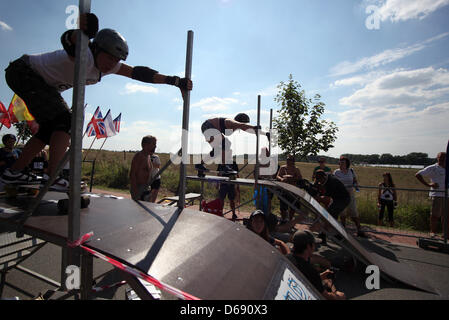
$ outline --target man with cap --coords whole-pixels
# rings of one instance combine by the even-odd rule
[[[239,113],[232,119],[221,117],[212,118],[205,121],[201,126],[201,130],[206,140],[211,146],[212,150],[209,154],[211,158],[215,158],[215,149],[221,150],[221,164],[224,164],[223,170],[226,172],[232,172],[233,170],[229,164],[232,164],[232,152],[230,148],[231,143],[226,136],[229,136],[237,130],[242,130],[247,132],[256,134],[257,129],[262,129],[257,126],[249,125],[250,119],[248,115],[244,113]],[[201,164],[196,164],[195,168],[200,171],[207,171],[207,169],[204,165],[204,161],[202,159]],[[265,135],[269,137],[268,131]],[[225,155],[229,151],[228,157]]]
[[[333,275],[332,271],[328,269],[321,273],[320,273],[314,268],[310,262],[311,259],[315,250],[315,239],[312,233],[306,230],[298,230],[293,236],[292,240],[293,244],[293,249],[291,254],[287,255],[287,257],[320,293],[328,300],[342,300],[346,299],[345,294],[337,290],[336,289],[331,279]]]

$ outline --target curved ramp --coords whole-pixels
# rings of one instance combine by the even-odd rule
[[[143,202],[138,202],[128,199],[117,199],[102,197],[92,197],[90,207],[80,210],[81,235],[93,231],[94,235],[86,246],[126,265],[133,266],[165,283],[202,299],[245,299],[249,300],[268,299],[300,299],[307,300],[323,298],[295,267],[271,245],[241,225],[211,214],[198,211]],[[62,194],[49,192],[45,197],[46,202],[40,206],[35,214],[28,219],[22,229],[24,233],[37,236],[64,248],[67,244],[67,216],[58,215],[56,203]],[[128,284],[144,299],[152,299],[152,295],[144,289],[144,285],[133,276],[125,274]],[[19,227],[9,220],[7,225],[11,228]],[[165,299],[174,299],[169,294],[161,293]]]
[[[347,232],[340,223],[336,220],[309,194],[304,190],[289,184],[276,181],[266,180],[259,180],[258,184],[269,188],[277,194],[279,191],[291,193],[300,203],[301,207],[301,211],[306,211],[315,215],[328,222],[332,227],[332,232],[328,234],[333,240],[351,253],[360,261],[366,265],[376,265],[378,266],[382,276],[388,280],[394,279],[402,283],[421,290],[435,294],[440,295],[440,292],[429,284],[425,277],[410,266],[386,258],[373,252],[367,250],[351,235]],[[194,176],[189,176],[188,179],[193,180],[197,180],[232,183],[241,185],[254,186],[255,181],[251,179],[242,179],[230,180],[224,177],[208,176],[202,178]],[[289,206],[295,208],[294,204],[289,203]],[[335,237],[338,233],[339,237]]]

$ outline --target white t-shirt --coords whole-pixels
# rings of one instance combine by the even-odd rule
[[[439,187],[436,189],[431,187],[430,189],[429,196],[432,197],[444,197],[445,174],[445,169],[442,167],[437,164],[439,163],[435,163],[435,164],[429,166],[417,172],[417,174],[419,174],[424,177],[426,177],[430,179],[432,183],[437,183]],[[436,190],[444,190],[442,191],[434,191]]]
[[[344,184],[348,191],[352,193],[353,191],[353,186],[354,178],[356,178],[356,176],[352,169],[348,169],[348,170],[346,174],[341,170],[340,169],[336,169],[334,172],[334,175]]]
[[[56,51],[34,55],[30,55],[30,63],[33,70],[43,77],[47,84],[55,88],[60,92],[64,91],[73,87],[74,74],[75,68],[75,60],[72,61],[66,52],[62,49]],[[91,85],[100,81],[102,76],[115,73],[119,70],[121,64],[120,62],[111,70],[106,73],[101,73],[95,66],[93,54],[89,48],[87,51],[86,78],[86,85]]]
[[[159,168],[154,168],[153,166],[153,168],[150,175],[150,179],[154,180],[161,179],[160,175],[158,174],[159,172]],[[156,155],[152,155],[151,158],[152,164],[160,166],[161,165],[160,158]]]

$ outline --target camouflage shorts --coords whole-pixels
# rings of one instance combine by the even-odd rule
[[[32,69],[28,62],[28,56],[26,55],[10,63],[5,70],[5,75],[6,81],[9,86],[17,95],[23,99],[34,118],[39,125],[39,131],[35,136],[48,145],[51,135],[55,131],[63,131],[70,134],[71,118],[71,111],[59,92],[55,88],[48,85],[43,78]]]

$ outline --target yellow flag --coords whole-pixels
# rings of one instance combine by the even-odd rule
[[[15,94],[14,95],[9,106],[8,111],[9,115],[10,114],[13,121],[12,122],[15,123],[15,122],[28,121],[34,120],[34,118],[29,112],[25,103],[20,97]]]

